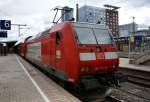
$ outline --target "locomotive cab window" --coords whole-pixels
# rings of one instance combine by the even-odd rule
[[[94,28],[93,30],[95,35],[98,42],[98,44],[112,44],[112,37],[110,35],[108,30],[106,29],[102,29]]]
[[[61,40],[61,33],[60,32],[56,32],[56,44],[60,44]]]
[[[91,28],[81,27],[75,27],[74,30],[75,28],[75,32],[77,37],[75,37],[79,39],[77,39],[78,41],[79,42],[82,44],[96,44],[96,40],[92,30]]]
[[[76,39],[77,40],[79,44],[112,44],[113,40],[109,31],[106,27],[101,28],[99,25],[94,26],[96,25],[91,26],[93,25],[84,25],[80,26],[82,25],[76,25],[78,26],[74,26],[75,33]]]

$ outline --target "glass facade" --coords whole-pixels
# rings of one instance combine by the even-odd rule
[[[106,24],[106,16],[105,9],[104,9],[97,7],[88,6],[84,6],[80,8],[79,9],[79,22],[86,22],[95,23]]]

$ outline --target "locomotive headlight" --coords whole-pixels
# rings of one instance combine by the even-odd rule
[[[105,52],[105,59],[114,59],[118,58],[118,56],[116,52]]]
[[[91,69],[88,67],[86,67],[86,71],[89,71]]]
[[[96,60],[96,56],[95,53],[89,52],[85,53],[80,53],[80,60],[82,61],[95,60]]]
[[[116,66],[114,65],[111,67],[116,68]]]
[[[85,67],[82,67],[81,70],[81,72],[84,72],[85,71]]]

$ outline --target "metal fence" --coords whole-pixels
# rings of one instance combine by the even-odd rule
[[[148,37],[144,37],[144,38],[140,44],[135,44],[133,47],[131,44],[130,48],[131,47],[130,51],[130,55],[129,55],[131,59],[138,59],[138,58],[149,54],[150,52],[150,38]]]
[[[150,36],[143,36],[142,39],[138,40],[130,41],[128,37],[124,38],[115,39],[116,43],[118,47],[118,52],[120,57],[125,57],[131,59],[136,59],[140,57],[138,56],[142,56],[148,54],[150,51]]]

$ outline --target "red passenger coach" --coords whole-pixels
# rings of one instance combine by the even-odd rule
[[[22,46],[24,46],[21,51],[23,51],[24,55],[28,60],[37,65],[49,73],[64,81],[72,83],[75,85],[83,84],[86,88],[89,88],[89,86],[92,86],[92,88],[99,87],[98,85],[108,85],[108,83],[114,84],[118,82],[118,78],[116,74],[114,73],[116,72],[118,68],[119,60],[116,52],[117,50],[112,37],[107,27],[103,25],[97,24],[71,22],[67,21],[69,22],[65,22],[58,24],[54,25],[52,28],[45,31],[40,34],[39,34],[34,37],[27,39]],[[92,82],[93,85],[93,83],[98,83],[94,86],[89,84]],[[88,86],[86,87],[86,86],[88,82]]]

